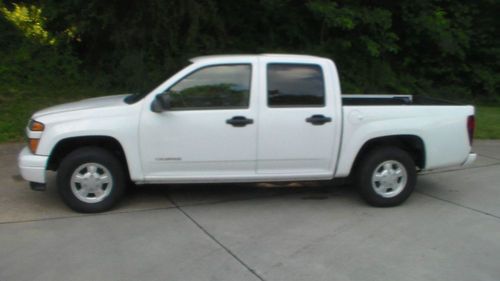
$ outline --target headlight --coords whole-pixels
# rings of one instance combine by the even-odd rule
[[[40,122],[33,120],[31,120],[29,124],[29,130],[34,131],[40,132],[44,130],[44,124]]]
[[[34,137],[30,136],[32,134],[28,134],[28,145],[32,153],[35,154],[39,143],[41,134],[40,133],[38,137]],[[44,128],[44,124],[40,122],[31,119],[28,125],[28,129],[33,132],[43,132]]]

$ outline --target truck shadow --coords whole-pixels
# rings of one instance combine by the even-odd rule
[[[211,204],[216,204],[234,201],[255,200],[261,199],[283,197],[292,199],[311,200],[325,200],[333,198],[343,198],[354,203],[359,201],[356,191],[353,186],[346,184],[334,184],[326,182],[287,182],[285,183],[254,183],[210,184],[154,185],[131,186],[127,193],[127,200],[136,200],[133,198],[162,196],[167,198],[174,206],[189,206]]]
[[[286,200],[333,200],[340,199],[354,205],[363,204],[360,199],[354,187],[348,183],[340,182],[325,182],[291,182],[269,183],[229,183],[207,184],[169,184],[141,185],[129,184],[125,195],[122,201],[112,210],[119,212],[133,210],[159,209],[164,208],[216,204],[235,201],[256,200],[262,200],[274,198],[283,198]],[[51,173],[48,177],[48,181],[46,195],[52,197],[58,197],[55,179],[55,173]]]

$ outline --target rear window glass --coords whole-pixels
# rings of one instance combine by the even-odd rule
[[[320,65],[294,64],[268,64],[267,70],[268,107],[315,107],[324,106],[325,102],[325,95],[323,73]]]

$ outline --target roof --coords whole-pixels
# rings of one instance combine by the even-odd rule
[[[212,55],[195,57],[190,59],[191,62],[197,62],[210,59],[210,60],[215,59],[229,59],[234,58],[232,59],[240,58],[244,59],[245,58],[268,57],[282,58],[297,59],[312,59],[310,58],[318,59],[322,59],[321,57],[309,55],[287,54],[232,54],[230,55]]]

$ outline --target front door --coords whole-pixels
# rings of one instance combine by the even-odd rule
[[[162,182],[203,181],[254,176],[256,168],[256,152],[257,114],[252,103],[251,82],[255,68],[253,62],[238,64],[209,65],[196,69],[168,88],[164,94],[170,95],[170,109],[161,113],[152,112],[147,104],[143,110],[140,128],[140,148],[143,168],[146,180]]]

